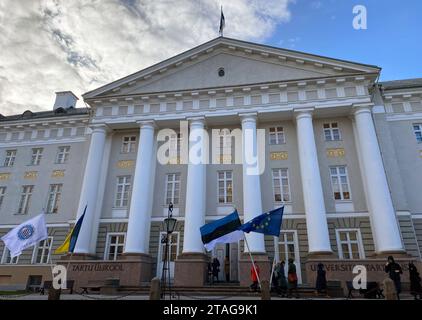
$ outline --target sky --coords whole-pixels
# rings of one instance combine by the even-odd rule
[[[83,0],[76,1],[51,0],[0,0],[0,113],[4,115],[19,114],[26,110],[39,111],[52,109],[56,91],[72,91],[80,98],[77,107],[84,107],[81,94],[137,71],[217,37],[220,17],[220,6],[223,5],[226,24],[224,36],[336,58],[376,65],[382,67],[381,80],[389,80],[422,77],[422,18],[422,1],[418,0],[179,0]],[[365,6],[367,14],[367,28],[356,30],[353,26],[354,15],[353,8],[357,5]]]

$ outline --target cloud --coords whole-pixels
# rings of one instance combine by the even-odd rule
[[[290,17],[289,4],[292,0],[180,0],[176,1],[164,0],[86,0],[74,1],[52,0],[1,0],[0,5],[0,111],[3,115],[20,113],[29,108],[33,111],[48,110],[52,107],[55,91],[71,90],[79,96],[83,93],[119,78],[137,71],[213,38],[218,35],[220,4],[223,5],[226,22],[225,36],[254,41],[262,41],[272,35],[278,24],[289,21]]]

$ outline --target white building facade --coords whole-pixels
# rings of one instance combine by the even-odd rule
[[[422,83],[420,79],[382,83],[377,81],[381,71],[378,67],[329,58],[220,37],[153,66],[82,95],[89,109],[75,109],[71,93],[59,93],[54,111],[0,118],[0,233],[4,234],[14,226],[43,210],[47,213],[50,239],[11,261],[6,248],[1,247],[0,286],[22,286],[41,281],[33,276],[41,273],[47,280],[50,261],[61,260],[53,252],[87,205],[85,217],[72,261],[72,276],[83,282],[88,278],[119,276],[122,284],[139,284],[161,275],[164,247],[161,240],[164,233],[163,222],[171,202],[174,206],[173,214],[178,220],[176,231],[171,235],[169,253],[171,274],[176,285],[202,286],[206,281],[206,264],[210,256],[218,257],[222,266],[227,258],[229,280],[244,285],[248,284],[250,262],[246,259],[244,242],[219,246],[211,253],[205,253],[198,229],[205,223],[225,216],[236,208],[244,221],[283,205],[285,210],[280,238],[255,234],[248,235],[249,248],[261,266],[263,277],[268,274],[272,261],[293,259],[298,267],[299,282],[313,285],[314,263],[321,261],[326,264],[330,279],[352,280],[350,265],[364,263],[372,266],[374,279],[381,277],[385,256],[391,254],[404,261],[420,261],[422,241],[422,200],[419,189],[422,179]],[[257,150],[264,170],[261,175],[249,174],[244,160],[250,156],[242,141],[252,141],[253,150]],[[189,161],[187,151],[192,147],[205,151],[201,155],[208,165]],[[165,143],[169,148],[165,164],[156,157]],[[103,265],[106,271],[92,272],[90,265]],[[233,138],[236,131],[241,141]],[[227,280],[221,271],[220,280]],[[124,275],[130,269],[132,276]]]

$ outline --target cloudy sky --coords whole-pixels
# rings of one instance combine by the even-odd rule
[[[0,113],[5,115],[20,113],[28,109],[33,111],[50,110],[54,101],[54,91],[70,90],[80,97],[82,93],[141,69],[218,36],[219,8],[223,4],[226,21],[226,36],[379,65],[387,68],[387,77],[404,77],[417,76],[417,70],[409,64],[420,58],[420,41],[412,41],[418,43],[415,48],[400,36],[411,28],[414,21],[420,21],[416,15],[420,1],[415,0],[412,7],[400,9],[407,14],[400,18],[404,24],[395,23],[398,28],[392,35],[395,41],[388,40],[384,24],[380,32],[378,22],[390,21],[385,17],[401,12],[396,8],[389,8],[384,1],[382,8],[373,0],[358,2],[368,5],[368,30],[358,32],[352,28],[352,8],[356,1],[342,0],[340,6],[333,6],[340,1],[323,0],[151,0],[0,0]],[[394,65],[399,66],[397,59],[410,46],[411,57],[406,57],[406,66],[394,69]],[[379,47],[367,49],[375,44],[382,46],[386,53],[380,57]]]

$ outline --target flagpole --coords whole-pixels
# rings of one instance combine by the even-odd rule
[[[270,278],[270,280],[269,287],[271,292],[271,287],[272,283],[273,275],[275,268],[275,263],[276,265],[275,261],[275,257],[274,256],[272,267]]]
[[[245,244],[246,244],[251,261],[254,269],[255,274],[256,274],[259,285],[262,290],[262,288],[260,278],[255,266],[255,263],[252,256],[248,243],[246,236],[245,234],[244,241],[245,239]]]

